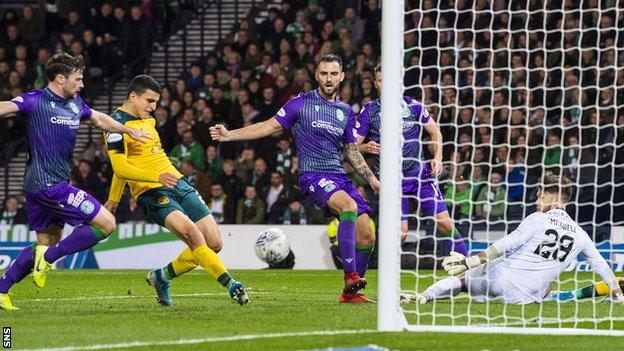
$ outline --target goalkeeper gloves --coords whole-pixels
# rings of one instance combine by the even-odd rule
[[[462,254],[457,252],[451,251],[449,256],[444,259],[442,263],[443,268],[449,275],[454,276],[458,276],[462,274],[469,269],[479,266],[481,263],[481,259],[477,255],[466,257]]]
[[[607,297],[603,300],[604,302],[615,303],[622,305],[624,305],[624,294],[621,292],[617,292]]]

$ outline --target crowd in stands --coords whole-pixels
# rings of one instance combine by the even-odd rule
[[[599,10],[597,2],[573,0],[544,2],[536,0],[512,1],[439,1],[422,0],[422,9],[406,15],[406,29],[414,29],[405,35],[406,93],[425,103],[440,125],[444,139],[444,171],[439,180],[455,219],[498,220],[523,216],[524,204],[535,199],[536,186],[544,169],[566,174],[578,185],[574,201],[593,205],[605,192],[604,183],[612,185],[624,162],[624,151],[613,146],[624,144],[624,90],[624,70],[616,69],[624,64],[624,16],[621,11]],[[174,163],[199,191],[219,223],[275,223],[298,224],[327,223],[321,210],[302,200],[297,181],[298,161],[289,132],[256,141],[235,143],[214,143],[207,130],[218,122],[235,129],[271,118],[289,97],[317,88],[314,78],[315,58],[332,52],[342,56],[346,77],[338,95],[358,113],[364,103],[379,97],[373,85],[373,69],[380,59],[380,10],[378,0],[357,1],[293,0],[271,9],[260,24],[250,18],[242,20],[232,34],[209,55],[192,64],[172,86],[165,86],[154,116],[164,148]],[[133,39],[147,48],[158,45],[162,32],[133,30],[131,18],[138,17],[152,28],[158,19],[143,7],[111,7],[113,23],[126,11],[130,13],[125,26],[101,22],[104,4],[89,21],[65,21],[56,38],[48,36],[43,53],[34,51],[32,42],[24,49],[34,58],[25,66],[33,68],[30,87],[37,87],[39,68],[53,47],[90,55],[90,66],[110,73],[109,53],[132,61],[132,50],[124,51],[124,44],[116,43],[114,53],[107,51],[106,27],[119,31],[108,35],[136,49]],[[85,160],[76,160],[73,182],[104,200],[111,171],[103,145],[95,145]],[[20,73],[18,51],[10,38],[26,15],[22,15],[0,21],[0,32],[7,34],[0,49],[0,85],[8,97],[15,96],[16,81],[27,82]],[[365,183],[345,161],[345,168],[362,192],[371,198]],[[129,201],[123,218],[140,218],[135,202]],[[144,38],[124,38],[123,27],[133,33],[154,33]],[[85,18],[80,10],[71,10],[72,17]]]

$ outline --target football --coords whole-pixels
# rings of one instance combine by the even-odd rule
[[[290,243],[285,233],[281,229],[275,228],[270,228],[260,233],[254,247],[254,250],[257,256],[263,261],[269,264],[276,264],[282,262],[288,255],[290,251]]]

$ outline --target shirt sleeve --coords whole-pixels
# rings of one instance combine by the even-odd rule
[[[33,113],[37,106],[40,95],[41,96],[40,92],[36,91],[32,91],[18,96],[10,101],[16,104],[20,112]]]
[[[431,116],[429,112],[425,106],[411,97],[405,95],[404,100],[409,108],[411,110],[416,121],[420,121],[423,125],[429,122]]]
[[[86,103],[82,98],[79,97],[75,100],[77,100],[78,104],[81,108],[81,120],[83,120],[90,119],[92,116],[92,110]]]
[[[342,136],[342,142],[344,145],[356,142],[356,138],[357,132],[355,127],[356,123],[356,119],[354,111],[350,108],[347,124],[345,128],[344,133]]]
[[[525,218],[516,229],[506,236],[496,241],[492,245],[498,252],[500,255],[515,250],[530,239],[532,237],[536,230],[540,228],[543,214],[538,212],[536,212]]]
[[[291,128],[291,127],[298,117],[299,112],[302,106],[304,101],[303,96],[300,94],[295,97],[287,101],[280,110],[276,113],[275,117],[279,124],[286,130]]]
[[[613,272],[605,260],[596,248],[594,243],[590,240],[584,240],[584,246],[582,249],[583,254],[585,255],[590,262],[595,272],[600,275],[603,280],[609,287],[611,291],[619,289],[619,286],[617,280]]]
[[[366,137],[368,134],[370,127],[370,102],[363,105],[362,110],[357,121],[356,122],[356,130],[358,135],[362,137]]]
[[[104,139],[109,152],[110,153],[116,153],[125,154],[125,150],[124,137],[122,133],[118,133],[104,132]]]

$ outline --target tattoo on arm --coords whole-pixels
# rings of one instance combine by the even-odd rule
[[[367,179],[368,179],[374,175],[368,166],[362,155],[359,151],[356,143],[350,143],[345,146],[345,154],[347,159],[356,171],[359,174]]]

